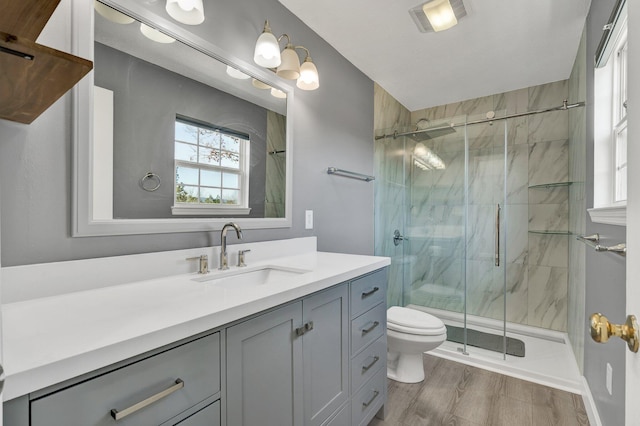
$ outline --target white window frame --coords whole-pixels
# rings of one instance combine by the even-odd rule
[[[188,203],[178,202],[176,199],[176,191],[178,184],[176,176],[174,175],[173,183],[174,187],[174,204],[171,209],[173,215],[246,215],[250,214],[251,209],[248,205],[249,193],[250,147],[250,141],[248,136],[242,136],[240,145],[239,154],[240,160],[239,169],[231,169],[223,166],[219,166],[184,160],[174,159],[174,173],[176,173],[177,167],[181,166],[193,168],[201,170],[208,170],[224,172],[231,172],[239,175],[239,204],[234,204]],[[235,137],[239,137],[238,132],[228,131],[226,129],[204,123],[185,117],[176,117],[176,122],[184,123],[201,128],[212,130]],[[197,144],[191,144],[199,147],[203,145]],[[174,136],[174,144],[177,142]],[[201,187],[199,181],[197,187]],[[180,141],[182,143],[192,143]]]
[[[626,61],[627,33],[626,5],[611,30],[611,37],[604,50],[609,52],[607,57],[600,61],[594,75],[594,207],[588,210],[592,221],[598,223],[626,226],[626,196],[619,196],[619,168],[624,167],[626,173],[626,160],[623,165],[618,162],[620,158],[617,151],[619,143],[619,136],[622,132],[626,133],[627,121],[626,106],[626,89],[627,65]],[[622,158],[626,159],[626,151]]]

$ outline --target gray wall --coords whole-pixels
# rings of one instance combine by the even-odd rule
[[[266,18],[276,34],[289,33],[296,44],[302,44],[310,50],[320,73],[320,89],[308,93],[297,89],[295,95],[293,169],[293,226],[289,229],[245,231],[245,242],[317,235],[319,250],[364,254],[373,254],[373,184],[327,175],[325,167],[332,166],[368,174],[373,174],[373,82],[294,16],[276,0],[207,0],[205,4],[207,19],[203,25],[187,28],[221,47],[234,56],[251,64],[256,39],[261,32]],[[71,238],[71,130],[71,97],[66,95],[29,126],[0,120],[0,170],[2,267],[15,265],[219,245],[219,232],[85,238]],[[314,210],[314,230],[304,230],[304,210]]]
[[[626,346],[616,340],[603,345],[594,342],[589,335],[588,317],[595,312],[601,312],[615,323],[623,323],[626,317],[625,282],[626,278],[624,258],[616,255],[586,250],[585,335],[584,360],[584,375],[588,382],[603,424],[609,426],[624,425],[625,361]],[[593,106],[594,96],[594,72],[592,66],[596,48],[602,34],[602,28],[607,22],[616,0],[592,1],[587,23],[587,109],[587,176],[585,188],[587,209],[593,206],[593,167],[594,153],[593,144],[594,136],[593,132],[594,114]],[[626,227],[593,224],[587,215],[586,234],[599,233],[605,244],[609,245],[626,240]],[[608,394],[605,384],[606,364],[611,363],[613,370],[613,395]]]

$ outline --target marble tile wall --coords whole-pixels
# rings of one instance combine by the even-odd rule
[[[375,254],[390,257],[388,302],[388,306],[399,305],[405,305],[404,301],[403,276],[407,260],[403,256],[404,243],[396,247],[393,243],[392,236],[395,229],[403,230],[405,221],[405,195],[406,189],[404,169],[404,160],[405,138],[385,138],[374,141],[374,174],[377,178],[374,182],[375,200],[375,234],[374,238]],[[383,134],[393,134],[394,130],[403,129],[410,124],[410,112],[376,83],[374,89],[374,127],[376,136]]]
[[[467,126],[469,149],[468,225],[466,239],[464,233],[465,184],[464,130],[423,143],[447,163],[447,169],[421,173],[413,168],[407,190],[411,201],[408,220],[411,231],[410,251],[417,259],[411,266],[409,302],[443,309],[462,310],[465,279],[467,284],[467,309],[470,314],[502,319],[504,310],[503,277],[507,280],[507,321],[562,331],[567,330],[569,243],[568,235],[533,233],[529,231],[568,231],[570,187],[546,188],[529,188],[535,185],[569,181],[569,116],[567,112],[560,111]],[[484,118],[487,111],[495,111],[498,116],[559,106],[569,96],[569,81],[565,80],[510,92],[412,112],[411,123],[424,118],[434,123],[438,120],[455,121],[464,115],[470,121]],[[500,255],[506,260],[500,268],[493,266],[495,206],[498,202],[502,204],[507,236],[501,245],[508,249]],[[503,188],[505,169],[507,182],[506,201]]]
[[[267,154],[265,178],[266,182],[265,205],[265,217],[284,217],[285,211],[286,169],[286,157],[284,153],[278,154]],[[268,110],[267,117],[267,152],[286,150],[286,117]]]
[[[569,189],[569,231],[575,235],[584,235],[586,228],[585,219],[586,202],[585,193],[586,165],[586,107],[569,110],[569,178],[573,183]],[[570,238],[568,250],[569,261],[568,298],[568,319],[567,330],[580,371],[583,372],[584,360],[585,297],[586,279],[585,272],[586,246],[574,238]],[[569,81],[569,102],[586,101],[586,74],[587,70],[586,47],[586,29],[582,36],[577,55]]]

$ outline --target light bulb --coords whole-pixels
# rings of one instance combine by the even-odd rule
[[[178,0],[178,4],[181,9],[187,12],[191,11],[195,6],[196,4],[195,0]]]

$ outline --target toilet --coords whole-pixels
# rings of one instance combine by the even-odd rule
[[[387,373],[387,378],[404,383],[417,383],[425,380],[422,353],[435,349],[445,341],[447,336],[446,327],[440,319],[428,313],[405,307],[394,306],[387,309],[387,340],[388,344]]]

